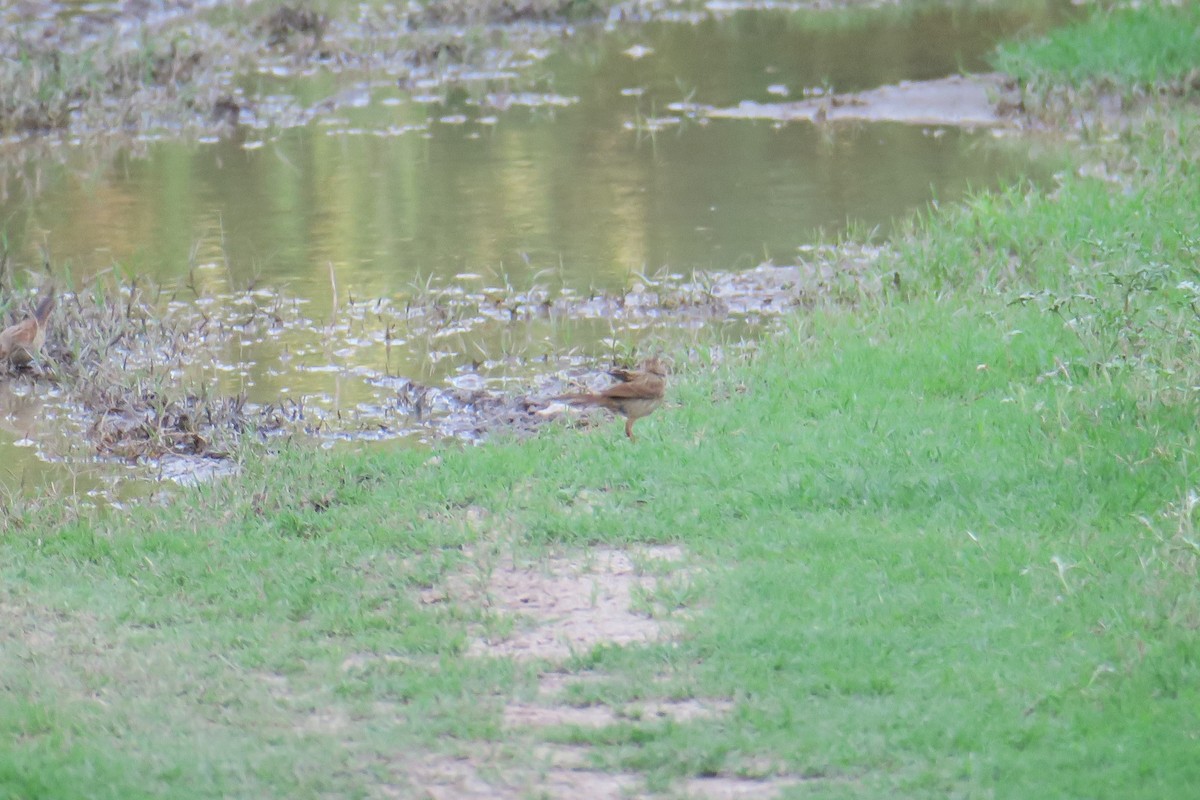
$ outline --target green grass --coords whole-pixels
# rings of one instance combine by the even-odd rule
[[[475,756],[484,781],[521,768],[541,742],[577,745],[599,769],[634,773],[649,789],[680,792],[689,776],[780,775],[799,780],[783,796],[833,798],[1187,798],[1200,778],[1200,680],[1197,488],[1200,193],[1194,113],[1164,114],[1086,153],[1052,191],[1026,187],[974,198],[914,222],[879,269],[900,285],[853,308],[816,308],[742,358],[717,345],[680,354],[669,406],[639,424],[639,443],[625,442],[617,423],[582,432],[558,427],[529,442],[333,455],[289,448],[273,458],[248,457],[239,479],[184,491],[165,505],[78,515],[46,505],[10,504],[0,545],[0,791],[0,798],[404,796],[421,789],[421,760],[433,752]],[[512,624],[478,601],[422,602],[423,590],[445,586],[490,547],[519,556],[631,543],[682,544],[690,566],[650,599],[669,611],[684,609],[675,641],[580,651],[562,665],[468,655],[477,634],[504,636]],[[506,702],[534,694],[539,670],[563,670],[589,678],[567,691],[569,703],[615,707],[658,698],[728,699],[728,712],[686,721],[628,716],[608,725],[510,732],[501,723]]]
[[[1200,361],[1200,164],[1192,154],[1200,141],[1200,123],[1194,115],[1171,113],[1145,122],[1132,141],[1092,147],[1079,157],[1081,175],[1064,176],[1053,192],[1021,187],[973,197],[960,206],[920,218],[900,240],[892,267],[901,275],[904,291],[911,296],[950,296],[1035,307],[1056,317],[1077,337],[1082,348],[1063,369],[1098,373],[1121,372],[1142,385],[1137,394],[1146,401],[1195,401]]]
[[[1104,787],[1123,797],[1160,797],[1196,775],[1176,737],[1196,723],[1197,692],[1182,688],[1195,673],[1186,625],[1170,625],[1163,610],[1182,599],[1196,608],[1195,577],[1152,559],[1153,542],[1136,518],[1161,512],[1196,475],[1168,458],[1145,460],[1155,449],[1190,452],[1196,445],[1190,415],[1167,409],[1148,419],[1124,391],[1097,391],[1035,378],[1075,348],[1058,327],[1030,314],[997,321],[939,311],[913,318],[911,305],[902,318],[868,324],[834,323],[802,348],[807,353],[798,371],[793,357],[754,366],[771,392],[746,404],[743,433],[727,445],[740,451],[725,478],[690,496],[702,520],[685,540],[725,568],[709,594],[713,606],[684,648],[670,656],[693,674],[698,694],[738,697],[737,722],[702,732],[721,769],[738,765],[737,754],[773,757],[793,771],[861,779],[864,797],[897,790],[905,796],[947,796],[1002,785],[1016,796],[1091,796]],[[689,743],[700,730],[668,729],[626,756],[646,769],[691,770]],[[1150,642],[1162,661],[1151,667],[1138,652],[1137,642]],[[1124,720],[1125,708],[1141,703],[1142,724]],[[941,335],[950,346],[912,349]],[[1148,557],[1155,590],[1142,588]],[[1060,581],[1055,559],[1071,566]],[[1014,322],[1026,333],[1009,338]]]
[[[1024,84],[1039,87],[1059,85],[1094,85],[1121,90],[1137,87],[1148,87],[1190,91],[1196,87],[1197,66],[1200,62],[1200,9],[1193,3],[1170,5],[1151,2],[1134,9],[1118,8],[1096,11],[1083,23],[1062,28],[1036,40],[1009,43],[999,48],[994,62],[998,69],[1019,79]]]

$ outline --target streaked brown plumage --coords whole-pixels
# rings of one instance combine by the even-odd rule
[[[562,395],[553,399],[575,405],[587,405],[603,407],[626,417],[625,432],[630,441],[636,441],[633,431],[634,422],[650,414],[662,404],[665,392],[667,369],[665,364],[657,358],[650,358],[643,363],[640,370],[614,369],[609,374],[622,381],[598,393],[581,393]]]
[[[32,316],[12,325],[0,332],[0,360],[5,360],[15,366],[26,366],[39,354],[45,341],[47,321],[55,303],[54,289],[53,287],[39,303]]]

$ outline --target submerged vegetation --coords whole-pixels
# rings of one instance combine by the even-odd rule
[[[236,459],[241,448],[293,433],[327,441],[392,439],[416,435],[426,439],[457,438],[468,441],[535,433],[557,415],[544,413],[548,398],[563,391],[569,381],[589,378],[603,365],[568,344],[569,329],[584,340],[607,337],[612,364],[634,361],[638,351],[679,339],[678,329],[734,327],[749,331],[776,324],[791,310],[820,302],[854,302],[877,290],[865,270],[874,255],[873,248],[814,248],[807,263],[789,267],[766,265],[740,273],[657,274],[623,292],[579,292],[538,283],[519,289],[504,281],[498,286],[415,282],[403,298],[336,299],[329,320],[307,316],[302,299],[264,288],[224,295],[204,292],[194,275],[184,286],[170,290],[110,269],[75,288],[48,263],[42,284],[67,283],[49,320],[44,357],[28,369],[11,369],[9,380],[57,422],[43,453],[63,462],[93,457],[148,466],[164,458]],[[278,393],[268,400],[248,396],[247,375],[283,371],[287,363],[315,353],[325,371],[336,353],[354,355],[355,374],[367,391],[353,405],[299,392]],[[470,363],[459,368],[457,385],[447,386],[397,371],[400,348],[428,356],[448,349],[473,355]],[[0,322],[10,325],[27,318],[36,297],[47,290],[5,283],[2,294],[10,298]],[[538,330],[557,330],[558,352],[547,353]],[[510,389],[514,370],[526,376],[522,393]],[[12,270],[5,253],[0,276]]]
[[[990,193],[922,215],[840,291],[805,294],[782,331],[754,347],[728,348],[715,335],[678,346],[667,406],[640,424],[635,446],[612,431],[551,428],[523,442],[331,454],[285,445],[271,458],[246,457],[237,478],[181,490],[165,502],[111,513],[8,506],[0,546],[0,737],[0,795],[19,797],[399,796],[473,791],[499,797],[687,796],[1157,798],[1185,796],[1200,778],[1195,742],[1200,725],[1198,488],[1200,284],[1200,115],[1179,103],[1122,119],[1114,136],[1098,127],[1054,185]],[[65,374],[141,375],[145,390],[176,367],[158,351],[106,368],[108,355],[159,325],[167,339],[182,334],[148,313],[143,289],[94,285],[61,306],[55,353]],[[1100,91],[1108,71],[1070,72],[1033,47],[1020,78],[1036,90],[1069,78],[1072,92]],[[1108,15],[1069,32],[1111,59],[1134,59],[1102,47]],[[600,615],[618,596],[641,626]],[[554,602],[578,584],[586,588],[570,609]],[[508,311],[543,313],[537,296]],[[1145,78],[1130,78],[1129,92],[1153,91]],[[538,638],[563,638],[558,649],[537,649]],[[1174,9],[1140,11],[1178,23]]]
[[[179,120],[190,117],[209,125],[223,123],[217,112],[228,88],[212,74],[220,63],[211,43],[190,34],[166,35],[130,43],[118,38],[98,42],[76,43],[32,37],[18,25],[0,33],[0,81],[7,88],[0,100],[0,135],[65,131],[75,135],[119,132],[138,133],[163,127],[177,127]]]
[[[254,73],[278,75],[318,68],[328,71],[381,71],[405,84],[416,79],[456,84],[456,72],[467,66],[474,71],[503,68],[514,79],[512,70],[537,59],[511,59],[509,52],[562,36],[561,26],[571,19],[603,13],[604,3],[578,0],[471,2],[441,2],[410,6],[330,4],[338,13],[307,3],[257,2],[235,8],[178,8],[148,21],[118,19],[139,26],[137,39],[113,32],[113,20],[97,21],[88,16],[46,19],[36,5],[7,10],[0,36],[0,84],[6,88],[0,100],[0,135],[64,132],[72,137],[121,134],[146,135],[163,131],[228,132],[231,124],[286,127],[309,121],[307,108],[278,108],[244,91],[245,76]],[[474,28],[489,23],[531,21],[556,24],[512,30],[510,48],[489,48]]]
[[[206,387],[218,354],[238,328],[206,324],[197,312],[168,304],[160,293],[107,273],[75,291],[64,291],[47,324],[47,339],[42,356],[26,368],[12,367],[8,380],[28,384],[41,383],[56,387],[53,400],[62,410],[59,436],[73,442],[89,442],[98,455],[134,461],[166,455],[222,456],[236,448],[241,435],[255,425],[238,398],[209,397]],[[14,322],[27,317],[26,303],[9,303],[7,322]],[[8,297],[24,295],[9,288]]]

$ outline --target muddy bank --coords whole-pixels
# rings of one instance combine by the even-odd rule
[[[1109,129],[1127,128],[1159,99],[1150,94],[1129,98],[1110,91],[1077,91],[1066,87],[1032,94],[1010,77],[1000,73],[957,75],[928,81],[905,81],[856,93],[814,93],[800,100],[775,103],[744,102],[732,107],[717,107],[688,103],[671,104],[669,108],[681,116],[668,120],[677,124],[684,118],[704,121],[716,119],[768,121],[780,124],[804,122],[820,125],[891,122],[935,128],[991,129],[999,132],[1037,129],[1063,133],[1100,126]]]

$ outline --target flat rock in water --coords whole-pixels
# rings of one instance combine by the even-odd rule
[[[835,94],[793,102],[767,103],[744,102],[735,107],[708,110],[706,116],[713,118],[746,119],[767,119],[779,121],[820,120],[823,111],[825,121],[897,122],[924,125],[945,125],[967,127],[995,127],[1015,124],[1014,111],[1020,107],[1020,91],[1004,76],[997,73],[965,76],[954,76],[928,81],[908,81],[856,93]]]

